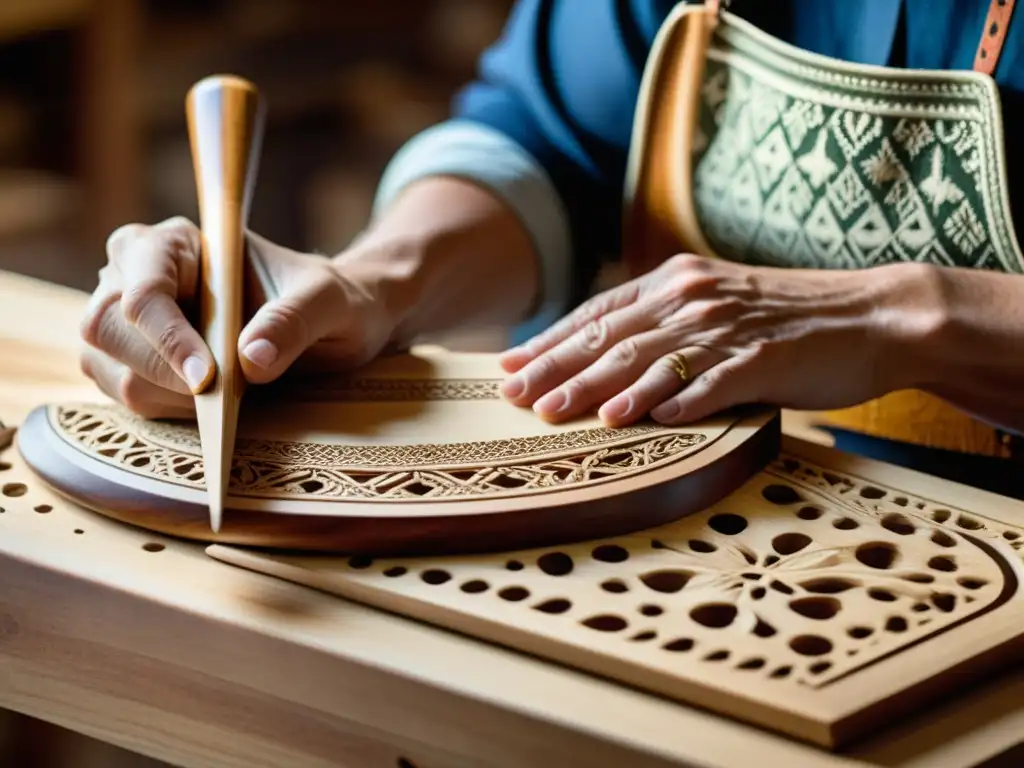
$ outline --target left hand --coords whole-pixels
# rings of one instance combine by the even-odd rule
[[[733,406],[758,402],[785,408],[812,410],[848,407],[913,384],[906,376],[910,366],[906,353],[895,349],[934,320],[927,298],[927,267],[911,263],[853,271],[804,270],[748,266],[682,254],[651,272],[592,298],[548,330],[502,356],[502,366],[511,376],[503,383],[504,396],[517,405],[530,406],[546,420],[563,421],[596,409],[608,426],[625,426],[647,416],[669,426],[696,421]],[[686,383],[665,359],[676,351],[683,353],[690,373]]]

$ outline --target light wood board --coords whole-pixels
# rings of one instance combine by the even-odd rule
[[[843,746],[994,669],[1019,661],[1024,642],[1021,548],[1024,544],[1024,504],[979,497],[964,509],[945,501],[945,484],[908,477],[888,486],[852,474],[842,456],[819,465],[788,455],[706,511],[642,533],[570,546],[468,558],[397,559],[337,558],[264,554],[220,546],[209,550],[214,557],[566,663],[828,747]]]

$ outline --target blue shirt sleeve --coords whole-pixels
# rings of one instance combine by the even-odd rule
[[[455,96],[454,116],[482,123],[506,134],[532,156],[547,172],[568,212],[573,259],[572,304],[584,299],[603,260],[617,257],[621,238],[621,212],[622,189],[632,124],[644,62],[659,21],[672,3],[666,1],[664,12],[651,12],[652,3],[632,0],[518,0],[500,39],[482,55],[477,78]]]

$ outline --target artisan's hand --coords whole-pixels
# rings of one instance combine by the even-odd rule
[[[891,358],[898,345],[932,321],[926,301],[913,305],[924,294],[919,265],[903,265],[859,271],[823,271],[757,268],[691,256],[677,256],[649,274],[601,294],[531,341],[504,354],[502,364],[511,375],[503,386],[506,397],[518,405],[531,406],[544,418],[561,421],[596,409],[607,424],[620,427],[647,416],[667,425],[699,420],[731,406],[758,402],[799,409],[844,408],[901,387],[899,363]],[[680,350],[688,363],[690,378],[686,385],[664,358]],[[899,293],[904,306],[894,311],[892,296]]]
[[[200,232],[190,221],[176,217],[154,226],[128,225],[115,231],[107,242],[108,264],[104,267],[82,324],[82,337],[88,343],[81,360],[83,370],[109,396],[148,418],[187,418],[194,414],[193,394],[203,391],[213,377],[213,356],[189,318],[194,315],[199,275]],[[319,365],[352,366],[372,358],[387,342],[393,329],[373,295],[373,281],[359,281],[357,268],[343,274],[335,260],[288,250],[255,236],[248,237],[249,258],[261,268],[272,289],[269,296],[257,287],[246,303],[253,314],[239,338],[238,351],[244,375],[252,384],[274,381],[302,356],[315,355]],[[260,283],[252,279],[250,289]]]

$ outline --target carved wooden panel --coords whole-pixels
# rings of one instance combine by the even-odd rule
[[[957,508],[931,496],[950,486],[906,472],[899,487],[869,481],[842,468],[851,460],[831,451],[820,464],[788,454],[715,505],[682,520],[631,535],[497,555],[436,559],[388,559],[279,556],[214,545],[209,551],[214,557],[505,644],[834,748],[904,715],[951,687],[960,688],[1001,659],[1017,658],[1024,627],[1020,551],[1024,541],[1024,515],[1012,526],[985,514],[1001,511],[998,497],[978,496],[979,508]]]
[[[36,409],[21,428],[19,446],[27,462],[43,479],[71,498],[102,513],[155,530],[191,538],[274,547],[393,553],[493,550],[622,533],[671,520],[703,508],[734,489],[778,454],[779,416],[774,409],[743,409],[684,427],[666,427],[650,422],[619,429],[605,428],[595,416],[560,425],[545,423],[530,410],[514,407],[500,396],[501,371],[495,355],[458,353],[429,348],[381,360],[352,376],[292,388],[249,391],[240,421],[221,533],[212,535],[206,513],[206,483],[198,432],[191,423],[147,421],[114,404],[58,403]]]

